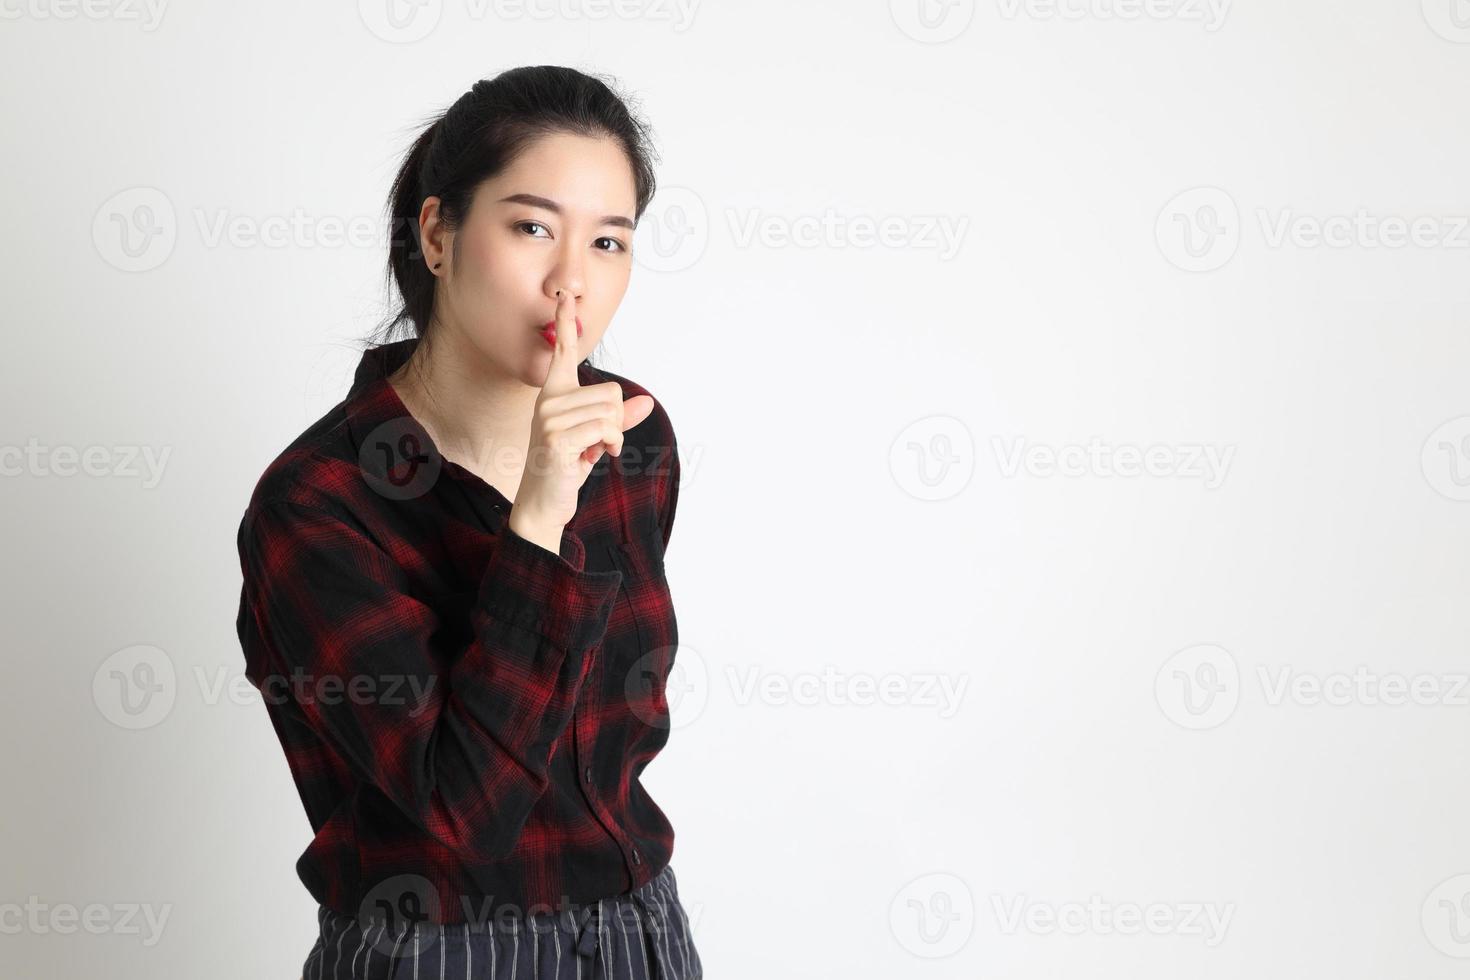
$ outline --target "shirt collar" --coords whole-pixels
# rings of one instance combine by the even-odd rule
[[[407,422],[412,418],[386,378],[408,360],[418,342],[418,338],[409,338],[367,349],[362,355],[346,398],[345,411],[354,451],[361,453],[368,437],[374,430],[391,421]]]
[[[376,380],[385,378],[407,361],[418,344],[418,338],[409,338],[368,349],[364,352],[355,373],[354,379],[348,394],[349,399]]]

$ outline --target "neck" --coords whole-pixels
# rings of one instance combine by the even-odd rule
[[[504,483],[513,491],[524,466],[537,389],[497,370],[470,341],[441,323],[430,345],[418,344],[409,360],[388,378],[412,415],[427,431],[442,455],[500,487],[509,496]]]

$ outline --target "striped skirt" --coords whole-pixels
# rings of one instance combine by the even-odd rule
[[[302,980],[569,980],[701,980],[703,973],[671,864],[635,891],[569,910],[463,924],[414,923],[393,934],[377,922],[362,928],[356,918],[319,906],[319,935],[303,966]]]

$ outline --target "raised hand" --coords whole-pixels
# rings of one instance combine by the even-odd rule
[[[616,456],[622,453],[624,432],[646,419],[654,408],[654,400],[645,394],[623,400],[621,387],[615,380],[588,386],[581,386],[577,371],[581,356],[574,297],[568,289],[558,292],[554,346],[546,378],[535,402],[524,471],[509,519],[509,529],[553,552],[559,552],[563,529],[575,515],[579,491],[596,463],[606,451]]]

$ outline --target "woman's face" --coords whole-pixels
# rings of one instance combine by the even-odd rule
[[[438,218],[438,198],[427,198],[420,218],[427,264],[440,278],[434,315],[452,332],[476,348],[496,372],[539,388],[545,381],[552,349],[541,332],[554,319],[558,288],[572,291],[583,330],[578,342],[578,360],[584,359],[600,340],[628,287],[631,270],[632,227],[636,196],[634,176],[624,152],[615,141],[558,133],[534,141],[509,167],[477,188],[466,220],[454,233],[445,231]],[[449,260],[449,244],[459,253],[455,264]]]

